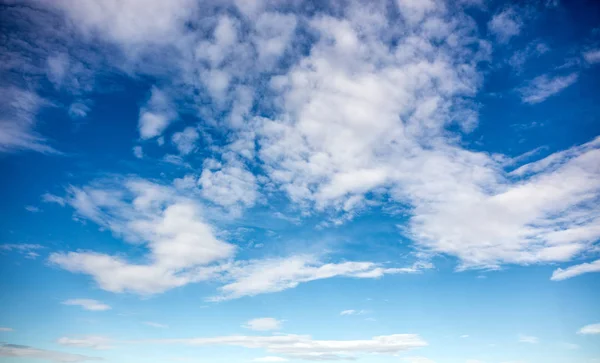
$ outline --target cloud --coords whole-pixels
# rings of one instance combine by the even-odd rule
[[[597,50],[591,50],[583,53],[583,56],[586,62],[590,64],[595,64],[599,62],[600,62],[600,49],[595,49]]]
[[[340,315],[344,316],[345,315],[362,315],[367,313],[367,311],[365,310],[345,310],[341,312],[340,311]]]
[[[14,330],[12,328],[4,327],[0,327],[0,332],[10,332]]]
[[[139,159],[142,159],[144,155],[143,156],[143,151],[142,147],[138,145],[139,146],[134,146],[132,150],[135,157]]]
[[[160,136],[162,133],[177,116],[172,104],[165,93],[156,87],[153,86],[150,97],[146,104],[140,109],[139,120],[139,131],[141,139],[147,139]]]
[[[507,43],[511,38],[520,34],[523,26],[523,22],[516,8],[506,8],[492,17],[488,24],[489,31],[496,36],[497,40],[502,43]]]
[[[264,349],[268,352],[284,356],[291,359],[306,360],[354,360],[358,354],[387,354],[392,355],[408,350],[426,346],[426,342],[417,335],[413,334],[394,334],[396,335],[378,336],[364,340],[314,340],[310,336],[298,335],[250,336],[228,336],[208,338],[166,339],[140,341],[140,343],[165,344],[181,344],[197,346],[232,346],[253,349]]]
[[[536,344],[540,341],[539,340],[537,337],[533,336],[529,336],[521,334],[518,337],[519,342],[523,343]]]
[[[40,255],[36,251],[45,247],[38,244],[0,244],[0,252],[4,251],[9,252],[16,252],[20,254],[25,255],[26,258],[33,259],[37,258]]]
[[[203,197],[218,205],[222,206],[229,209],[234,213],[239,213],[241,207],[252,207],[258,198],[258,188],[256,178],[241,162],[234,160],[228,162],[224,165],[216,160],[208,160],[205,165],[201,175],[198,181]]]
[[[99,336],[89,336],[81,338],[76,338],[62,337],[57,340],[57,343],[61,345],[74,347],[81,348],[88,348],[100,350],[110,349],[111,339],[105,337]]]
[[[526,85],[519,89],[523,103],[534,104],[539,103],[544,101],[548,98],[560,92],[576,82],[578,78],[578,73],[572,73],[565,76],[556,76],[551,78],[547,75],[541,75],[528,82]]]
[[[181,132],[173,133],[172,140],[181,154],[186,155],[190,153],[195,149],[195,145],[200,136],[197,130],[193,127],[187,127]]]
[[[86,310],[91,311],[104,311],[109,310],[112,308],[108,305],[100,302],[96,300],[90,299],[69,299],[61,303],[65,305],[79,306]]]
[[[593,324],[587,325],[581,328],[577,333],[581,335],[587,335],[596,334],[600,334],[600,323],[596,323],[598,324]]]
[[[27,206],[25,206],[25,210],[26,210],[32,213],[36,213],[41,211],[41,209],[37,207],[29,205]]]
[[[37,112],[41,107],[49,105],[47,101],[30,91],[12,87],[0,87],[0,152],[12,152],[24,150],[30,150],[42,153],[53,154],[59,154],[59,152],[48,144],[46,139],[35,131],[36,119]]]
[[[299,286],[299,284],[317,280],[338,277],[367,278],[380,278],[387,274],[418,273],[422,271],[413,267],[405,268],[386,268],[371,262],[354,262],[324,263],[313,256],[301,255],[282,258],[245,261],[240,261],[227,267],[227,272],[222,279],[228,283],[218,288],[220,294],[211,298],[212,301],[220,301],[261,294],[281,291]]]
[[[154,322],[144,322],[145,325],[150,326],[156,328],[168,328],[168,326],[166,325]]]
[[[82,362],[103,360],[100,358],[90,357],[83,355],[66,353],[57,351],[40,349],[27,346],[11,344],[0,343],[0,357],[14,357],[36,359],[56,363],[77,363]]]
[[[285,362],[289,360],[287,359],[282,357],[272,356],[267,356],[265,357],[261,357],[252,359],[252,362]]]
[[[281,329],[282,321],[272,318],[257,318],[249,321],[243,326],[244,328],[257,331],[262,331],[279,330]]]
[[[582,274],[593,272],[600,272],[600,259],[592,262],[571,266],[565,269],[559,268],[552,273],[551,280],[556,281],[560,281],[581,275]]]
[[[470,336],[468,335],[464,334],[466,335],[461,335],[460,338],[467,338]]]

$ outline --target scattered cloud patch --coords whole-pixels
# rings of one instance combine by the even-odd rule
[[[597,50],[591,50],[583,53],[583,56],[585,60],[588,64],[595,64],[600,62],[600,49],[595,49]]]
[[[48,362],[57,363],[75,363],[91,361],[97,361],[102,360],[101,358],[91,357],[83,355],[66,353],[57,351],[40,349],[22,345],[0,343],[0,357],[5,357],[37,359]]]
[[[578,73],[572,73],[565,76],[559,76],[551,77],[547,75],[543,75],[536,77],[519,90],[523,103],[534,104],[543,102],[548,98],[560,92],[573,84],[578,80]]]
[[[252,362],[285,362],[289,360],[287,359],[282,357],[274,356],[267,356],[265,357],[261,357],[252,359]]]
[[[5,327],[0,327],[0,332],[10,332],[15,331],[11,328]]]
[[[78,306],[82,307],[84,310],[93,311],[104,311],[109,310],[112,308],[108,305],[100,302],[96,300],[90,299],[70,299],[62,302],[63,305]]]
[[[555,270],[552,274],[551,279],[553,281],[560,281],[578,276],[583,274],[596,272],[600,272],[600,259],[595,261],[571,266],[565,269],[559,268]]]
[[[345,310],[341,312],[340,311],[340,315],[344,316],[345,315],[362,315],[367,313],[367,311],[365,310]]]
[[[279,330],[281,329],[282,321],[272,318],[257,318],[249,321],[243,326],[244,328],[257,331],[264,331]]]
[[[518,337],[519,342],[524,343],[532,344],[536,344],[540,341],[539,340],[537,337],[520,334]]]
[[[57,343],[61,345],[74,347],[81,348],[88,348],[100,350],[110,349],[111,339],[105,337],[99,336],[87,336],[89,337],[76,338],[62,337],[57,340]]]
[[[132,150],[133,150],[133,153],[136,158],[141,159],[144,157],[143,150],[141,146],[137,145],[138,146],[134,146]]]
[[[166,325],[154,322],[144,322],[145,325],[156,328],[168,328],[168,326]]]
[[[502,43],[507,43],[512,38],[520,34],[523,26],[523,21],[516,8],[506,8],[492,17],[488,24],[488,28],[491,33],[496,36],[497,40]]]
[[[0,244],[0,253],[5,252],[15,252],[24,255],[26,258],[33,259],[37,258],[40,255],[36,251],[44,248],[45,247],[38,244]]]
[[[593,324],[587,325],[581,328],[577,333],[581,335],[587,335],[596,334],[600,334],[600,323],[595,323],[597,324]]]

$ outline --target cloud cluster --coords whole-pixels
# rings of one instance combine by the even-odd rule
[[[38,359],[44,361],[56,363],[76,363],[90,361],[97,361],[102,360],[101,358],[91,357],[77,354],[73,354],[50,350],[39,349],[22,345],[0,343],[0,357],[16,357],[21,358]]]
[[[208,338],[169,339],[140,341],[144,343],[163,344],[181,344],[197,346],[232,346],[253,349],[260,349],[292,359],[307,360],[355,360],[359,355],[370,354],[388,354],[392,355],[405,351],[426,346],[427,344],[422,338],[414,334],[394,334],[396,335],[378,336],[365,340],[315,340],[309,336],[297,335],[251,336],[228,336]],[[283,361],[281,360],[267,360],[271,361]]]

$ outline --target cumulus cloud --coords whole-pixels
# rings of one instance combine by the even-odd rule
[[[251,336],[230,336],[206,338],[168,339],[140,341],[145,343],[160,344],[181,344],[197,346],[232,346],[253,349],[264,349],[268,352],[280,355],[290,359],[307,360],[354,360],[358,356],[364,354],[387,354],[392,355],[408,350],[426,346],[427,344],[422,338],[414,334],[394,334],[396,335],[378,336],[364,340],[315,340],[309,336],[297,335]]]
[[[62,337],[57,340],[57,343],[61,345],[74,347],[81,348],[89,348],[93,349],[102,350],[111,348],[110,344],[112,339],[100,336],[86,336],[88,337],[76,338]]]
[[[200,135],[196,129],[192,127],[186,127],[183,131],[179,132],[173,134],[172,139],[173,142],[179,151],[183,155],[187,155],[195,149],[197,140],[198,140]]]
[[[160,136],[162,133],[177,116],[173,108],[171,101],[166,94],[157,87],[153,87],[151,90],[151,94],[149,99],[145,105],[140,109],[139,120],[139,131],[141,139],[147,139]]]
[[[516,8],[507,8],[494,15],[487,25],[491,33],[495,35],[499,42],[504,43],[508,42],[511,38],[520,34],[523,26],[523,22]]]
[[[597,50],[591,50],[583,53],[583,56],[586,62],[590,64],[595,64],[600,62],[600,49],[595,49]]]
[[[560,92],[576,82],[578,78],[578,73],[572,73],[565,76],[559,76],[551,77],[547,75],[542,75],[535,78],[522,87],[519,91],[521,93],[522,101],[529,104],[536,104],[544,101],[548,98]]]
[[[104,311],[109,310],[112,308],[108,305],[100,302],[96,300],[90,299],[69,299],[61,303],[65,305],[79,306],[86,310],[93,311]]]
[[[281,330],[282,321],[272,318],[257,318],[249,321],[242,327],[252,330],[260,331]]]
[[[571,278],[578,276],[582,274],[594,272],[600,272],[600,259],[595,261],[571,266],[565,269],[559,268],[552,273],[551,280],[555,281],[559,281]]]
[[[597,324],[593,324],[587,325],[578,330],[578,334],[586,335],[593,334],[600,334],[600,323],[595,323]]]
[[[22,345],[0,343],[0,357],[5,357],[38,359],[43,361],[57,363],[77,363],[81,362],[102,360],[101,358],[89,357],[84,355],[74,354],[50,350],[39,349]]]

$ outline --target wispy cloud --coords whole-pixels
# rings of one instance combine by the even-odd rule
[[[583,274],[595,272],[600,272],[600,259],[595,261],[571,266],[565,269],[559,268],[552,273],[551,280],[555,281],[559,281],[575,277]]]
[[[492,17],[488,24],[488,28],[491,33],[495,35],[499,42],[506,43],[512,38],[520,34],[523,26],[523,21],[520,16],[518,8],[506,8]]]
[[[167,325],[154,322],[144,322],[145,325],[156,328],[168,328],[168,326]]]
[[[110,349],[111,339],[105,337],[99,336],[86,336],[88,337],[76,338],[62,337],[57,340],[57,343],[61,345],[74,347],[81,348],[88,348],[100,350]]]
[[[523,103],[536,104],[544,101],[548,98],[560,92],[573,84],[578,80],[578,73],[572,73],[565,76],[558,76],[552,77],[548,75],[542,75],[535,78],[519,89]]]
[[[520,334],[518,337],[519,342],[523,343],[536,344],[539,342],[539,338],[535,337],[536,336],[531,336]]]
[[[595,323],[597,324],[593,324],[587,325],[581,328],[577,333],[581,335],[587,335],[596,334],[600,334],[600,323]]]
[[[25,357],[33,359],[39,359],[57,363],[63,363],[67,362],[72,363],[76,363],[90,361],[97,361],[102,360],[101,358],[91,357],[83,355],[67,353],[50,350],[39,349],[28,346],[12,344],[0,343],[0,357]]]
[[[62,302],[62,304],[66,305],[75,306],[79,306],[86,310],[91,311],[104,311],[109,310],[112,308],[108,305],[100,302],[96,300],[90,299],[70,299]]]
[[[279,320],[272,318],[257,318],[249,321],[243,326],[244,328],[257,331],[261,331],[280,330],[283,322]]]

